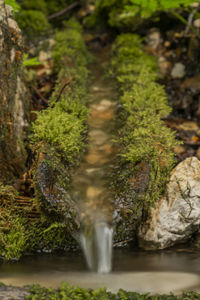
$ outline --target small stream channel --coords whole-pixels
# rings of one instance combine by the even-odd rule
[[[0,282],[17,286],[22,286],[37,283],[47,287],[58,287],[64,281],[74,285],[87,288],[100,288],[105,286],[110,290],[115,292],[120,288],[130,291],[145,293],[168,293],[172,292],[177,293],[189,289],[194,289],[198,290],[200,286],[200,257],[198,252],[192,251],[188,251],[188,249],[175,249],[151,252],[131,249],[123,250],[114,250],[113,257],[109,257],[113,264],[112,271],[106,275],[88,271],[83,254],[78,252],[74,253],[40,254],[33,256],[28,256],[24,257],[18,262],[9,263],[1,262]],[[91,100],[89,105],[90,113],[88,121],[89,129],[88,148],[83,160],[73,179],[73,188],[72,195],[79,205],[83,228],[79,238],[81,241],[81,235],[91,237],[94,224],[105,223],[110,229],[112,220],[113,208],[113,200],[112,193],[109,188],[108,175],[113,166],[113,160],[117,152],[112,141],[112,136],[115,127],[116,97],[111,85],[104,77],[104,64],[107,50],[98,55],[99,59],[93,67],[91,71],[93,78],[90,88]],[[91,259],[99,259],[96,247],[93,245],[90,250],[94,252],[95,257]],[[99,271],[98,263],[90,268]],[[88,261],[87,254],[85,255]]]

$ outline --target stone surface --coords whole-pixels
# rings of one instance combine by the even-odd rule
[[[20,176],[23,173],[27,156],[23,142],[26,137],[26,133],[28,125],[29,115],[29,100],[30,98],[23,81],[23,72],[22,67],[23,47],[21,31],[13,17],[11,7],[4,5],[4,1],[0,0],[0,71],[1,75],[0,80],[0,128],[1,132],[0,143],[0,181],[12,179]]]
[[[171,74],[171,75],[174,79],[183,78],[185,74],[185,66],[181,63],[176,63],[172,69]]]
[[[169,184],[168,184],[166,196],[161,199],[157,202],[156,207],[151,209],[149,220],[145,224],[141,226],[138,233],[140,247],[147,249],[162,249],[178,243],[187,241],[194,232],[198,230],[200,223],[200,161],[195,157],[191,157],[178,164],[176,168],[172,172]]]

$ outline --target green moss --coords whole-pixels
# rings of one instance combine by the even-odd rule
[[[48,11],[47,4],[45,0],[35,0],[33,1],[29,0],[25,0],[21,2],[21,8],[25,10],[35,10],[40,11],[44,13],[46,15]]]
[[[66,283],[62,283],[61,287],[57,290],[50,288],[43,288],[39,285],[34,285],[29,287],[29,291],[30,295],[27,296],[26,300],[36,300],[43,299],[52,300],[61,299],[65,299],[93,300],[169,300],[200,299],[200,294],[195,292],[186,292],[181,295],[177,296],[172,294],[168,295],[159,295],[141,294],[134,292],[128,292],[121,289],[115,294],[107,291],[105,287],[97,290],[89,290],[85,289],[75,286],[71,286]]]
[[[111,64],[111,75],[116,78],[121,92],[120,100],[123,108],[123,125],[116,140],[121,146],[121,166],[128,171],[123,173],[116,180],[117,185],[121,182],[122,189],[118,192],[118,196],[125,196],[126,200],[124,206],[131,210],[136,219],[145,215],[145,211],[147,212],[163,194],[168,180],[170,172],[175,163],[174,155],[172,149],[177,143],[174,133],[166,127],[162,119],[168,115],[171,110],[167,102],[167,97],[163,86],[159,85],[156,81],[158,77],[156,71],[156,62],[154,58],[147,55],[142,49],[142,40],[137,36],[133,34],[121,34],[114,43],[113,48],[113,58]],[[128,219],[125,214],[123,224],[119,225],[126,231]]]
[[[87,99],[87,92],[86,87],[88,75],[87,64],[89,55],[86,49],[82,38],[80,25],[75,20],[71,20],[66,24],[66,28],[64,31],[55,33],[55,38],[56,44],[53,51],[53,56],[57,70],[59,70],[58,78],[55,90],[50,100],[51,104],[49,108],[40,112],[37,119],[33,125],[34,134],[32,140],[34,144],[43,142],[44,144],[48,144],[56,148],[61,155],[67,160],[72,163],[79,155],[83,149],[84,136],[87,130],[86,123],[88,112],[85,106]],[[66,81],[68,85],[61,95],[60,92],[65,84]],[[58,95],[60,95],[58,102],[57,100]]]
[[[21,10],[16,16],[16,17],[18,24],[22,30],[26,33],[29,38],[33,39],[37,36],[46,35],[51,27],[45,15],[42,11],[38,10]]]

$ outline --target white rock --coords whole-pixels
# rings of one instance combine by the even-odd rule
[[[6,9],[6,13],[8,17],[13,17],[13,9],[10,5],[6,5],[5,7]]]
[[[181,63],[176,63],[173,68],[171,72],[171,76],[174,78],[183,78],[185,74],[185,66]]]
[[[195,157],[190,157],[179,164],[172,172],[169,184],[168,184],[166,196],[159,200],[155,208],[151,209],[150,217],[146,224],[140,227],[138,235],[139,237],[140,246],[147,249],[162,249],[180,242],[187,241],[198,228],[200,224],[200,161]]]
[[[39,56],[39,61],[42,62],[46,61],[51,58],[51,53],[49,52],[44,51],[40,51]]]
[[[19,27],[18,26],[17,22],[13,19],[9,17],[8,19],[8,23],[9,27],[15,30],[16,32],[21,33],[21,31]]]

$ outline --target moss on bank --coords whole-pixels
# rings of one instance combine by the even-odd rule
[[[71,286],[64,282],[61,287],[57,290],[49,288],[43,288],[38,285],[33,286],[29,288],[30,295],[27,296],[26,300],[35,300],[44,299],[51,300],[62,299],[66,299],[93,300],[179,300],[200,299],[200,294],[195,292],[186,292],[181,295],[177,296],[172,294],[168,295],[159,295],[141,294],[134,292],[128,292],[121,289],[116,293],[109,292],[104,288],[97,290],[87,290],[79,287]]]
[[[8,186],[0,186],[0,193],[1,206],[0,219],[0,238],[2,242],[0,245],[0,255],[8,260],[13,259],[19,259],[22,254],[33,251],[51,251],[60,249],[67,250],[77,248],[77,243],[72,236],[79,226],[77,215],[76,205],[70,197],[69,193],[71,173],[76,166],[78,166],[81,156],[85,148],[85,142],[87,131],[86,121],[88,114],[88,110],[86,106],[88,98],[87,86],[88,80],[88,71],[87,67],[90,57],[83,42],[81,26],[76,20],[72,19],[66,23],[64,29],[56,32],[54,38],[56,42],[52,55],[56,66],[57,80],[54,91],[49,102],[48,108],[39,112],[36,120],[32,125],[32,133],[31,137],[32,149],[35,156],[34,168],[32,168],[33,186],[35,192],[34,199],[26,198],[21,206],[16,191]]]
[[[113,56],[111,66],[111,75],[115,77],[120,90],[120,100],[122,105],[123,125],[119,132],[119,136],[116,141],[121,147],[120,158],[121,156],[120,166],[124,170],[117,178],[115,184],[117,190],[116,203],[120,201],[123,203],[123,209],[119,209],[120,220],[116,231],[118,236],[122,239],[132,236],[133,227],[137,227],[138,222],[147,216],[149,208],[155,205],[156,201],[163,195],[169,176],[171,170],[175,162],[172,148],[178,143],[175,139],[175,135],[170,129],[166,127],[162,119],[169,114],[171,110],[167,102],[167,97],[163,87],[157,83],[156,60],[152,57],[147,55],[142,49],[142,42],[139,36],[132,34],[120,34],[113,45]],[[127,230],[130,230],[128,236],[126,236]]]

